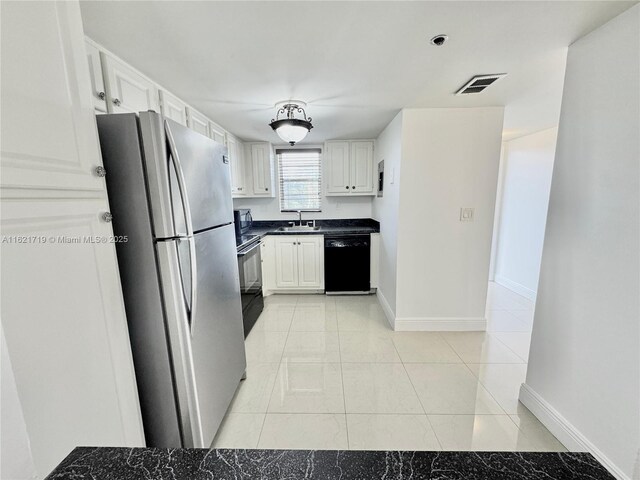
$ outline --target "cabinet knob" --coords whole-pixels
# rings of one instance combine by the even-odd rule
[[[355,189],[357,187],[353,186],[352,185],[352,189]]]
[[[348,190],[349,188],[349,186],[344,186],[346,187],[344,188]]]
[[[236,188],[240,191],[242,191],[243,188],[242,187],[238,187]]]
[[[265,191],[268,191],[270,189],[266,188],[265,187]]]
[[[97,93],[97,97],[102,100],[104,100],[106,96],[105,92],[100,91],[100,92]]]
[[[99,166],[95,168],[95,174],[99,177],[105,177],[107,172],[105,168],[103,166]]]
[[[109,212],[104,212],[102,215],[102,220],[105,222],[109,223],[112,221],[113,217],[113,215]]]
[[[114,98],[112,102],[117,106],[120,106],[121,105],[121,101],[117,98]]]

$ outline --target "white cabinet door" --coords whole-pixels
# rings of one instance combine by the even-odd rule
[[[328,194],[348,194],[350,191],[350,150],[348,141],[332,141],[325,144],[326,181]]]
[[[187,125],[193,130],[205,136],[210,137],[209,132],[209,121],[207,117],[202,114],[191,107],[187,107]]]
[[[271,144],[267,143],[255,143],[250,145],[253,196],[273,196],[271,172],[272,159]]]
[[[154,83],[126,64],[102,51],[101,56],[104,77],[106,81],[107,105],[109,113],[116,113],[137,112],[151,110],[160,112],[158,90]]]
[[[100,215],[108,209],[104,180],[93,175],[92,168],[101,165],[79,2],[2,2],[2,148],[1,225],[4,238],[27,239],[19,243],[2,242],[2,265],[3,281],[0,299],[3,331],[38,477],[43,478],[77,445],[144,446],[144,439],[127,325],[121,292],[114,244],[107,241],[113,234],[111,224],[104,222]],[[21,176],[12,171],[17,163]]]
[[[1,88],[2,120],[0,126],[2,173],[0,180],[2,187],[10,187],[16,190],[4,191],[3,195],[24,196],[27,189],[48,189],[50,197],[66,195],[65,191],[105,192],[104,180],[95,175],[95,168],[102,165],[97,144],[95,113],[90,93],[90,82],[83,36],[72,39],[79,44],[70,44],[67,31],[69,19],[55,17],[66,7],[55,8],[58,3],[2,2],[2,84]],[[14,25],[12,17],[30,11],[34,12],[34,19],[24,18],[24,25]],[[33,36],[34,32],[38,32],[38,41]],[[65,29],[61,34],[56,28]]]
[[[351,184],[350,192],[353,194],[373,194],[373,141],[352,141],[350,152],[350,180]]]
[[[226,133],[224,129],[218,125],[210,121],[208,123],[209,133],[209,137],[218,142],[226,145]]]
[[[297,238],[298,260],[298,286],[302,288],[315,288],[319,289],[323,288],[324,278],[323,269],[324,261],[323,236],[301,236]]]
[[[91,95],[94,107],[97,111],[105,113],[107,111],[106,96],[99,50],[96,45],[85,38],[85,45],[89,70],[91,89]]]
[[[163,90],[159,92],[160,95],[161,111],[164,116],[173,120],[187,127],[187,105],[179,99],[168,92]]]
[[[275,240],[275,253],[276,287],[281,289],[294,288],[298,287],[298,253],[297,238],[292,236],[278,236]]]
[[[244,176],[243,153],[243,146],[234,135],[227,135],[227,144],[231,175],[231,185],[232,195],[235,197],[241,197],[246,195],[245,181]]]

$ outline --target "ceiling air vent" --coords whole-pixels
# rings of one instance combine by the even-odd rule
[[[495,82],[501,78],[507,75],[506,73],[504,74],[477,75],[472,78],[463,86],[455,93],[456,95],[473,94],[480,93]]]

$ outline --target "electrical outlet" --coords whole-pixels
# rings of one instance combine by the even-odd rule
[[[463,222],[473,222],[474,220],[474,208],[468,207],[461,207],[460,210],[460,221]]]

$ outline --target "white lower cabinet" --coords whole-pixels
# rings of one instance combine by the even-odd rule
[[[315,291],[324,289],[324,244],[322,235],[303,235],[299,236],[287,235],[280,236],[267,236],[263,241],[262,251],[263,279],[265,295],[279,290],[284,291],[298,290]]]

